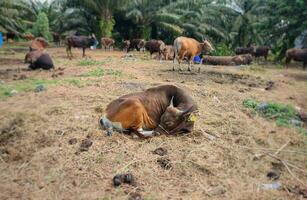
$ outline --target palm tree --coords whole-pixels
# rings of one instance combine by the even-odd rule
[[[34,14],[29,4],[24,0],[1,0],[0,3],[0,31],[7,32],[14,32],[18,34],[26,30],[28,26],[32,24],[31,18],[34,22],[33,16]],[[26,20],[29,19],[31,20]]]
[[[233,46],[246,46],[248,43],[253,42],[260,44],[262,44],[264,41],[259,31],[259,26],[265,18],[265,13],[267,10],[267,4],[265,0],[230,0],[226,2],[226,6],[236,14],[236,17],[232,20],[234,20],[233,27],[230,34],[233,41]]]
[[[68,5],[84,10],[92,15],[93,19],[93,20],[98,21],[99,26],[100,30],[99,35],[106,36],[111,36],[113,28],[115,23],[113,15],[113,13],[115,10],[120,8],[126,5],[129,1],[127,0],[68,0]]]

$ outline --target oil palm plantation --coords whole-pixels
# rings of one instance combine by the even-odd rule
[[[7,32],[14,32],[19,34],[20,33],[26,30],[31,25],[35,18],[35,15],[28,2],[24,0],[1,0],[0,3],[0,31]]]

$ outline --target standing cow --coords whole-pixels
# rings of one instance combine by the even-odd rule
[[[138,51],[143,50],[144,52],[145,40],[143,39],[132,39],[131,41],[130,39],[130,43],[129,46],[127,50],[127,54],[130,50],[136,49]]]
[[[159,55],[160,62],[162,58],[162,53],[165,48],[165,43],[161,40],[150,40],[145,43],[145,49],[150,52],[151,57],[152,59],[152,54],[154,53],[158,53]]]
[[[286,51],[286,64],[290,63],[292,59],[293,60],[296,61],[303,62],[303,68],[306,69],[307,65],[307,48],[302,49],[296,48],[291,48]]]
[[[83,52],[83,57],[85,57],[85,49],[90,47],[96,44],[96,40],[94,36],[78,36],[72,35],[74,36],[68,36],[66,39],[66,43],[67,47],[66,50],[67,54],[70,59],[73,57],[71,50],[72,47],[78,48],[82,48]]]
[[[130,45],[130,41],[128,40],[124,40],[123,43],[123,51],[129,52],[128,51],[128,49]]]
[[[53,41],[56,45],[57,46],[59,47],[61,42],[61,35],[58,33],[54,32],[52,33]]]
[[[166,45],[162,52],[163,55],[165,60],[173,60],[174,58],[174,49],[172,45]]]
[[[196,56],[203,52],[206,54],[215,49],[213,48],[212,44],[207,40],[203,40],[205,41],[203,43],[199,43],[199,42],[192,38],[184,37],[177,37],[174,42],[174,46],[175,56],[173,62],[174,63],[173,67],[173,71],[175,71],[175,60],[176,58],[179,64],[179,69],[181,72],[181,68],[180,65],[183,59],[187,59],[189,63],[188,66],[188,71],[191,71],[191,65],[194,58]],[[200,67],[199,70],[200,72]]]
[[[6,35],[6,40],[8,44],[9,40],[10,39],[14,41],[16,37],[16,33],[12,32],[7,32]]]
[[[113,46],[115,42],[115,40],[111,38],[106,37],[102,37],[104,38],[101,38],[101,44],[102,48],[104,48],[106,52],[107,49],[111,50],[111,46],[113,50]]]
[[[235,49],[235,53],[236,55],[249,54],[253,55],[254,51],[254,47],[252,46],[248,46],[250,47],[238,47]]]
[[[260,57],[264,57],[265,60],[267,60],[268,55],[270,48],[270,46],[254,46],[253,54],[256,59]]]

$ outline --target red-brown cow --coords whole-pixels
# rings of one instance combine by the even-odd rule
[[[30,48],[29,46],[30,51],[40,50],[41,51],[45,49],[48,45],[48,42],[42,37],[38,37],[34,39],[31,43]]]
[[[183,90],[173,85],[164,85],[148,89],[143,92],[134,93],[123,96],[111,102],[106,109],[106,115],[100,120],[100,124],[106,129],[109,135],[111,135],[113,130],[134,133],[142,138],[150,137],[150,136],[162,134],[162,133],[171,135],[181,133],[187,133],[193,130],[195,118],[195,112],[197,112],[197,106],[192,97]]]
[[[172,45],[166,45],[162,52],[163,55],[165,60],[173,60],[174,58],[174,49]]]
[[[107,49],[111,50],[111,46],[113,50],[113,46],[115,42],[115,40],[111,38],[106,37],[102,37],[104,38],[101,38],[101,44],[102,48],[104,48],[106,52]]]
[[[27,34],[22,34],[22,38],[24,38],[26,40],[33,40],[35,38],[33,34],[29,33],[25,33]]]
[[[193,60],[195,56],[199,55],[201,52],[208,53],[214,49],[212,45],[208,40],[204,40],[204,42],[203,43],[199,43],[199,42],[192,38],[183,37],[179,37],[175,39],[174,44],[175,57],[173,61],[174,62],[173,69],[174,71],[175,69],[175,60],[176,58],[179,64],[179,70],[181,70],[180,65],[182,60],[186,58],[187,59],[189,63],[188,67],[188,71],[191,71],[191,65]]]

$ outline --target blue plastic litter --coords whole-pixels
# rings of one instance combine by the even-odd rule
[[[0,49],[3,45],[3,35],[0,31]]]
[[[193,62],[196,63],[200,63],[201,61],[201,59],[199,55],[198,55],[194,57]]]

